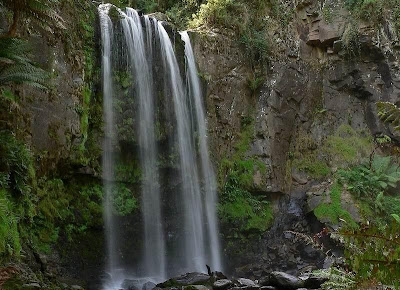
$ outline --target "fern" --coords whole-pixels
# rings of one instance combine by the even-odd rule
[[[46,88],[46,80],[50,77],[48,73],[34,65],[34,64],[29,58],[29,48],[26,42],[20,39],[12,38],[0,38],[0,85],[7,85],[12,83],[25,84],[44,89]]]
[[[385,123],[387,123],[393,125],[395,130],[399,131],[400,129],[400,108],[398,108],[395,104],[388,102],[378,102],[377,105],[379,118]]]
[[[335,267],[331,267],[331,268],[314,271],[313,274],[318,277],[323,279],[327,279],[329,280],[321,285],[321,289],[326,290],[337,290],[354,289],[356,283],[355,276],[353,273],[345,271],[339,268]]]
[[[13,12],[13,22],[10,28],[8,36],[14,36],[15,34],[17,25],[21,17],[33,19],[40,27],[50,32],[54,32],[52,26],[60,29],[65,29],[65,22],[61,16],[56,12],[55,8],[59,1],[57,0],[1,0],[1,5],[6,8]]]

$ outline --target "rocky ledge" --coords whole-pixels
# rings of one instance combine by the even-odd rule
[[[139,285],[130,280],[124,282],[121,290],[161,290],[165,289],[170,290],[244,290],[291,290],[300,289],[304,290],[309,289],[320,289],[321,285],[327,281],[312,274],[309,274],[298,277],[283,272],[275,271],[267,275],[262,279],[258,280],[254,280],[243,278],[237,278],[229,279],[223,274],[219,272],[214,272],[210,275],[202,273],[188,273],[178,277],[172,278],[162,283],[156,285],[149,282],[145,283],[140,289]]]

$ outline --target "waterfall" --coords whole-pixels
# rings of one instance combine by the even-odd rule
[[[118,256],[116,253],[116,245],[115,224],[112,211],[113,207],[113,191],[114,169],[113,147],[114,133],[113,93],[111,73],[111,41],[113,37],[113,29],[112,22],[108,14],[111,5],[102,5],[98,8],[101,28],[102,46],[102,72],[103,80],[102,84],[103,94],[103,98],[104,120],[105,124],[103,146],[102,169],[103,167],[103,181],[105,194],[104,201],[104,216],[106,232],[107,254],[108,261],[107,270],[111,277],[115,277],[118,264]]]
[[[146,48],[141,21],[138,12],[131,8],[127,8],[127,15],[122,20],[122,25],[129,53],[129,61],[133,70],[132,73],[136,78],[135,87],[136,95],[139,101],[139,118],[138,135],[141,164],[143,173],[142,190],[142,212],[144,224],[144,272],[149,276],[155,277],[161,280],[165,278],[165,244],[162,226],[161,206],[157,162],[157,153],[155,133],[154,101],[153,82],[150,63],[146,56],[146,52],[152,41],[151,32],[147,30],[147,48]]]
[[[141,17],[135,9],[127,8],[125,12],[109,4],[101,4],[99,8],[103,57],[102,61],[105,135],[103,147],[103,173],[105,197],[104,207],[107,247],[107,270],[111,275],[111,281],[106,282],[105,289],[120,289],[124,279],[141,277],[158,282],[172,275],[195,271],[206,272],[206,264],[210,264],[213,270],[222,270],[216,207],[217,201],[216,182],[208,151],[206,122],[199,79],[189,35],[185,32],[181,33],[182,40],[177,39],[185,48],[186,70],[186,80],[183,74],[172,42],[162,22],[146,15]],[[133,112],[135,139],[131,151],[137,151],[142,174],[140,203],[143,222],[143,242],[139,248],[134,250],[141,254],[142,259],[135,261],[133,268],[126,265],[126,255],[123,250],[127,245],[122,242],[124,233],[113,214],[114,152],[119,140],[117,125],[118,114],[113,112],[113,99],[118,91],[113,86],[114,69],[119,69],[118,74],[123,67],[132,78],[132,84],[126,94],[122,96],[137,109]],[[160,167],[161,154],[169,154],[177,151],[176,177],[177,185],[173,180],[161,181]],[[158,145],[157,124],[163,120],[169,125],[168,149]],[[162,183],[173,184],[173,192],[169,192],[178,202],[169,209],[164,201],[172,198],[164,195]],[[120,15],[113,20],[108,16],[111,6]],[[164,95],[164,113],[160,108],[159,94]],[[158,114],[164,114],[162,119]]]
[[[185,44],[185,53],[187,68],[187,79],[189,94],[194,100],[195,114],[199,139],[199,150],[201,165],[201,171],[204,182],[205,202],[205,211],[207,226],[211,259],[211,265],[212,269],[216,269],[222,271],[222,266],[220,252],[220,246],[218,234],[219,232],[219,225],[216,212],[217,196],[217,186],[215,176],[208,152],[207,131],[203,106],[202,101],[202,94],[201,87],[190,38],[186,31],[180,33]]]

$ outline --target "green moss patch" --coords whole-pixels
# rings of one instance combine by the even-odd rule
[[[345,221],[347,225],[356,229],[357,225],[355,221],[354,221],[349,212],[343,209],[341,203],[341,198],[342,186],[337,183],[332,185],[330,192],[330,203],[321,203],[318,207],[314,209],[314,213],[317,218],[322,221],[327,219],[333,224],[339,224],[341,219]]]

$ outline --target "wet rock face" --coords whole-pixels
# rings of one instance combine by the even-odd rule
[[[262,74],[265,80],[262,86],[253,94],[246,83],[253,72],[239,45],[226,34],[213,32],[199,34],[193,33],[194,49],[204,84],[211,149],[217,169],[221,160],[230,157],[235,152],[234,145],[239,138],[242,116],[250,116],[254,121],[253,138],[246,156],[255,157],[268,166],[267,174],[262,176],[255,173],[253,179],[257,185],[252,194],[267,196],[273,201],[275,212],[275,222],[269,231],[253,236],[247,233],[247,243],[240,245],[240,238],[228,241],[243,250],[227,250],[228,267],[233,273],[250,278],[259,278],[269,271],[283,269],[291,274],[297,274],[304,269],[322,266],[324,255],[294,239],[287,231],[296,231],[313,236],[323,227],[315,218],[312,211],[323,199],[322,193],[310,186],[321,183],[321,176],[316,177],[295,167],[293,154],[299,147],[315,153],[310,160],[315,160],[324,154],[320,149],[328,138],[334,135],[341,126],[347,126],[363,136],[389,135],[393,140],[399,138],[378,120],[375,102],[380,101],[400,102],[399,53],[395,45],[398,41],[389,20],[384,29],[377,29],[364,23],[352,28],[346,11],[338,9],[329,20],[324,15],[319,1],[299,1],[295,11],[295,15],[287,46],[287,55],[272,54],[270,64]],[[347,195],[342,194],[342,204],[355,220],[360,220],[358,211]],[[351,47],[345,42],[351,28],[359,33],[356,47]],[[333,157],[327,164],[327,170],[335,171],[341,164]],[[292,55],[290,47],[299,47],[298,53]],[[308,191],[315,192],[307,197]],[[225,240],[224,249],[229,244]],[[230,231],[222,228],[223,233]]]

